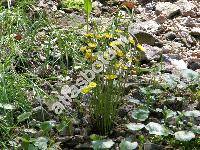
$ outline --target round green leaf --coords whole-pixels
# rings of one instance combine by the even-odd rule
[[[189,141],[194,138],[195,138],[195,134],[193,132],[189,131],[177,131],[179,132],[175,132],[175,138],[180,141]]]
[[[145,127],[149,132],[149,134],[162,135],[163,135],[167,136],[169,133],[169,131],[161,125],[157,123],[153,122],[148,123]]]
[[[191,110],[193,111],[188,111],[184,112],[184,115],[188,117],[199,117],[200,115],[200,111],[198,110]]]
[[[133,110],[132,112],[132,116],[135,120],[136,119],[140,121],[144,121],[148,118],[149,114],[149,111],[145,109],[136,109],[138,110]]]
[[[140,123],[130,123],[126,125],[128,129],[135,131],[140,130],[145,127],[145,125]]]
[[[119,148],[120,146],[120,150],[133,150],[137,148],[138,144],[137,142],[133,142],[133,143],[127,140],[124,140],[120,143]]]
[[[92,141],[93,148],[96,149],[106,149],[111,148],[114,144],[115,143],[111,140],[99,140],[97,141]]]

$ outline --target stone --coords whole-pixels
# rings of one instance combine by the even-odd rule
[[[134,28],[129,27],[128,32],[133,36],[138,39],[136,40],[141,44],[147,44],[152,46],[156,46],[154,45],[159,44],[157,45],[161,44],[162,46],[162,42],[157,39],[153,34],[148,33],[141,30],[134,30]]]
[[[179,6],[176,5],[169,2],[158,2],[156,6],[156,11],[155,11],[157,15],[163,14],[164,15],[168,18],[170,18],[174,17],[174,16],[179,14],[180,13],[180,9]]]
[[[154,34],[155,32],[156,34],[159,30],[160,26],[157,22],[152,20],[148,20],[148,21],[141,22],[137,22],[133,24],[132,24],[128,27],[132,27],[130,28],[132,29],[136,32],[139,31],[143,31]]]
[[[200,37],[200,28],[194,27],[195,28],[192,28],[190,33],[193,37],[194,36]]]
[[[162,150],[165,148],[161,145],[159,145],[151,143],[144,143],[144,150]]]
[[[75,149],[80,150],[93,150],[93,148],[91,144],[85,143],[84,144],[80,144],[75,147]]]
[[[169,32],[167,33],[166,33],[164,37],[168,40],[172,41],[173,40],[176,38],[176,34],[173,32]]]
[[[186,0],[180,0],[175,3],[175,4],[180,7],[180,11],[183,16],[194,16],[195,14],[196,13],[192,10],[196,7],[195,6],[193,3]]]
[[[184,26],[189,27],[200,27],[200,23],[196,22],[198,21],[196,20],[195,19],[190,17],[190,16],[182,18],[184,19],[181,24]]]
[[[194,70],[194,71],[198,69],[200,69],[200,59],[197,63],[197,61],[194,61],[188,62],[188,68]]]
[[[161,56],[162,52],[162,49],[159,48],[155,46],[154,47],[146,44],[141,45],[145,48],[144,56],[143,60],[147,60],[150,61],[155,60],[159,60]]]

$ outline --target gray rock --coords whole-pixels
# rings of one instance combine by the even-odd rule
[[[167,32],[169,33],[165,34],[165,37],[166,39],[171,41],[175,39],[176,38],[176,34],[173,32]]]
[[[180,0],[175,3],[175,4],[180,7],[180,11],[183,16],[194,16],[195,15],[195,11],[192,10],[196,7],[195,6],[193,3],[186,0]]]
[[[150,60],[148,61],[155,60],[159,60],[161,56],[162,52],[162,49],[159,48],[155,46],[154,47],[146,44],[143,44],[144,49],[145,47],[144,58],[142,59],[146,60]]]
[[[133,36],[137,38],[137,41],[141,44],[147,44],[153,46],[157,44],[161,44],[162,42],[158,40],[155,36],[149,33],[142,31],[136,31],[133,29],[129,29],[129,33]]]
[[[85,143],[84,144],[80,144],[75,147],[75,149],[82,150],[93,150],[93,148],[91,144]]]
[[[157,15],[164,14],[167,18],[171,18],[176,15],[180,13],[180,7],[176,5],[169,2],[158,2],[156,6],[156,13]]]
[[[144,146],[144,150],[162,150],[165,148],[161,145],[159,145],[151,143],[145,143]]]
[[[181,25],[188,27],[200,27],[200,23],[198,23],[196,19],[192,18],[189,16],[188,17],[184,17],[182,21]]]
[[[194,36],[200,37],[200,28],[194,27],[196,28],[192,28],[190,33],[193,37]]]
[[[200,69],[200,60],[199,62],[191,61],[192,62],[188,62],[188,68],[194,70]]]
[[[157,33],[159,30],[160,26],[157,22],[152,20],[148,20],[148,21],[141,22],[137,22],[133,24],[132,23],[129,27],[133,30],[134,30],[134,32],[140,31],[144,31],[150,33],[154,34],[152,33]]]

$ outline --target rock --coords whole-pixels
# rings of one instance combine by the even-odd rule
[[[168,40],[172,41],[176,38],[176,34],[173,32],[167,32],[169,33],[165,34],[165,38]]]
[[[200,61],[198,62],[197,62],[192,61],[188,63],[188,68],[194,70],[194,71],[198,69],[200,69]]]
[[[195,6],[193,3],[186,0],[180,0],[175,3],[175,4],[180,7],[180,11],[183,16],[195,16],[195,11],[192,10],[196,7]]]
[[[159,48],[155,46],[154,47],[146,44],[141,45],[145,48],[145,55],[143,59],[150,61],[153,60],[159,60],[161,56],[162,52],[162,49]]]
[[[93,150],[93,148],[91,144],[85,143],[84,144],[80,144],[75,147],[75,149],[82,150]]]
[[[192,28],[190,34],[193,36],[200,37],[200,28],[194,27],[196,28]]]
[[[164,14],[167,18],[171,18],[180,13],[180,8],[176,5],[169,2],[158,2],[156,6],[156,13],[157,15]]]
[[[165,148],[161,145],[159,145],[151,143],[144,143],[144,150],[162,150]]]
[[[162,42],[158,40],[155,36],[149,33],[142,31],[136,31],[132,28],[130,28],[128,29],[130,34],[135,37],[136,37],[139,43],[142,44],[147,44],[153,46],[157,44],[160,45],[158,44],[162,44]]]
[[[166,15],[161,14],[160,15],[159,14],[155,20],[157,23],[162,24],[168,19],[164,16]]]
[[[160,26],[157,22],[152,20],[148,20],[148,21],[141,22],[137,22],[133,24],[130,25],[131,29],[135,31],[134,32],[140,31],[144,31],[150,33],[154,34],[152,33],[157,33],[160,27]]]
[[[189,16],[187,17],[182,18],[184,19],[181,24],[184,26],[189,27],[200,27],[200,23],[198,23],[196,19],[192,18]]]
[[[151,2],[146,4],[145,9],[146,7],[146,11],[147,10],[155,11],[156,6],[156,2],[152,2],[154,1]]]

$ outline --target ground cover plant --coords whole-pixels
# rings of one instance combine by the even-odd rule
[[[127,1],[55,0],[10,0],[1,2],[0,9],[0,131],[0,149],[21,149],[28,150],[49,149],[53,150],[66,149],[105,149],[122,150],[143,149],[147,150],[162,149],[191,149],[198,150],[200,146],[200,102],[200,61],[198,20],[199,14],[199,1],[193,1],[181,0],[174,2],[144,1]],[[184,6],[192,6],[190,8]]]

